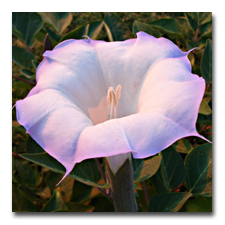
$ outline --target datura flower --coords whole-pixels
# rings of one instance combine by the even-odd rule
[[[172,144],[179,139],[188,136],[195,136],[206,139],[197,133],[195,126],[199,108],[205,89],[205,79],[191,73],[191,65],[188,59],[188,52],[183,52],[170,40],[163,38],[156,38],[143,32],[138,32],[136,38],[124,41],[108,42],[88,39],[78,40],[66,40],[59,44],[51,51],[45,51],[43,60],[38,67],[36,74],[37,85],[33,88],[25,99],[16,102],[17,116],[18,122],[25,127],[30,136],[48,153],[62,164],[66,169],[65,178],[73,168],[75,164],[90,158],[107,157],[121,155],[132,154],[134,158],[144,158],[158,153]]]

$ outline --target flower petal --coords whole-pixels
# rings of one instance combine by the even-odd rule
[[[36,142],[47,152],[52,156],[58,160],[62,165],[64,165],[67,171],[66,174],[68,174],[73,168],[75,164],[74,157],[79,136],[83,129],[88,126],[92,126],[93,124],[88,117],[86,117],[84,113],[65,96],[64,96],[58,91],[50,89],[47,89],[42,91],[35,95],[30,96],[22,100],[16,102],[17,114],[17,119],[19,123],[25,127],[27,131]]]

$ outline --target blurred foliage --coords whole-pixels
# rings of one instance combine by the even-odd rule
[[[24,98],[35,84],[35,72],[38,65],[42,60],[43,50],[52,48],[60,42],[69,38],[81,39],[83,35],[87,35],[93,39],[109,41],[119,41],[136,37],[136,32],[143,31],[157,37],[167,37],[185,52],[195,47],[188,56],[192,66],[192,72],[205,79],[206,83],[206,88],[204,97],[200,107],[197,122],[197,131],[207,139],[212,140],[212,14],[208,12],[176,13],[161,13],[131,12],[103,13],[99,12],[75,13],[24,13],[12,13],[12,78],[12,106],[18,100]],[[83,212],[109,212],[114,211],[112,200],[108,194],[110,186],[105,183],[98,169],[105,170],[104,159],[97,161],[93,159],[87,160],[77,164],[69,176],[56,186],[65,171],[62,165],[49,155],[26,133],[24,128],[17,123],[15,108],[12,113],[12,211]],[[188,137],[178,141],[168,148],[157,155],[146,159],[133,159],[134,177],[134,185],[139,211],[155,211],[212,212],[212,145],[197,137]]]

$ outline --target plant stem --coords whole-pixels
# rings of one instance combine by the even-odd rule
[[[98,159],[96,157],[95,160],[97,163],[99,172],[100,172],[103,179],[106,184],[106,177],[104,172]]]
[[[142,185],[143,189],[145,197],[145,199],[148,206],[149,200],[147,190],[145,182],[143,180]]]
[[[17,76],[12,75],[13,78],[20,80],[34,86],[37,85],[35,83],[22,78]]]
[[[133,168],[130,159],[127,159],[124,164],[118,170],[115,175],[111,170],[108,164],[108,162],[106,163],[106,167],[111,185],[113,198],[114,207],[116,212],[136,212],[139,210],[138,209],[134,192],[133,183]]]

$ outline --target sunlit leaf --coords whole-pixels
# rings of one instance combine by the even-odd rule
[[[212,114],[212,111],[205,99],[202,99],[202,101],[200,105],[199,112],[199,113],[204,115],[208,115]]]
[[[172,145],[172,146],[176,151],[180,153],[184,153],[186,154],[192,149],[192,145],[188,141],[184,139],[181,139],[179,140]]]
[[[39,13],[45,22],[53,26],[54,29],[60,34],[62,34],[65,29],[69,26],[73,18],[72,13],[68,12],[39,12]]]
[[[184,211],[189,212],[212,212],[212,197],[205,197],[199,196],[196,198],[191,200],[191,199],[186,202],[185,206],[186,210]]]
[[[161,156],[156,156],[152,158],[147,160],[137,159],[133,159],[132,162],[133,167],[134,171],[134,182],[141,182],[149,178],[155,174],[159,168],[161,161]]]

